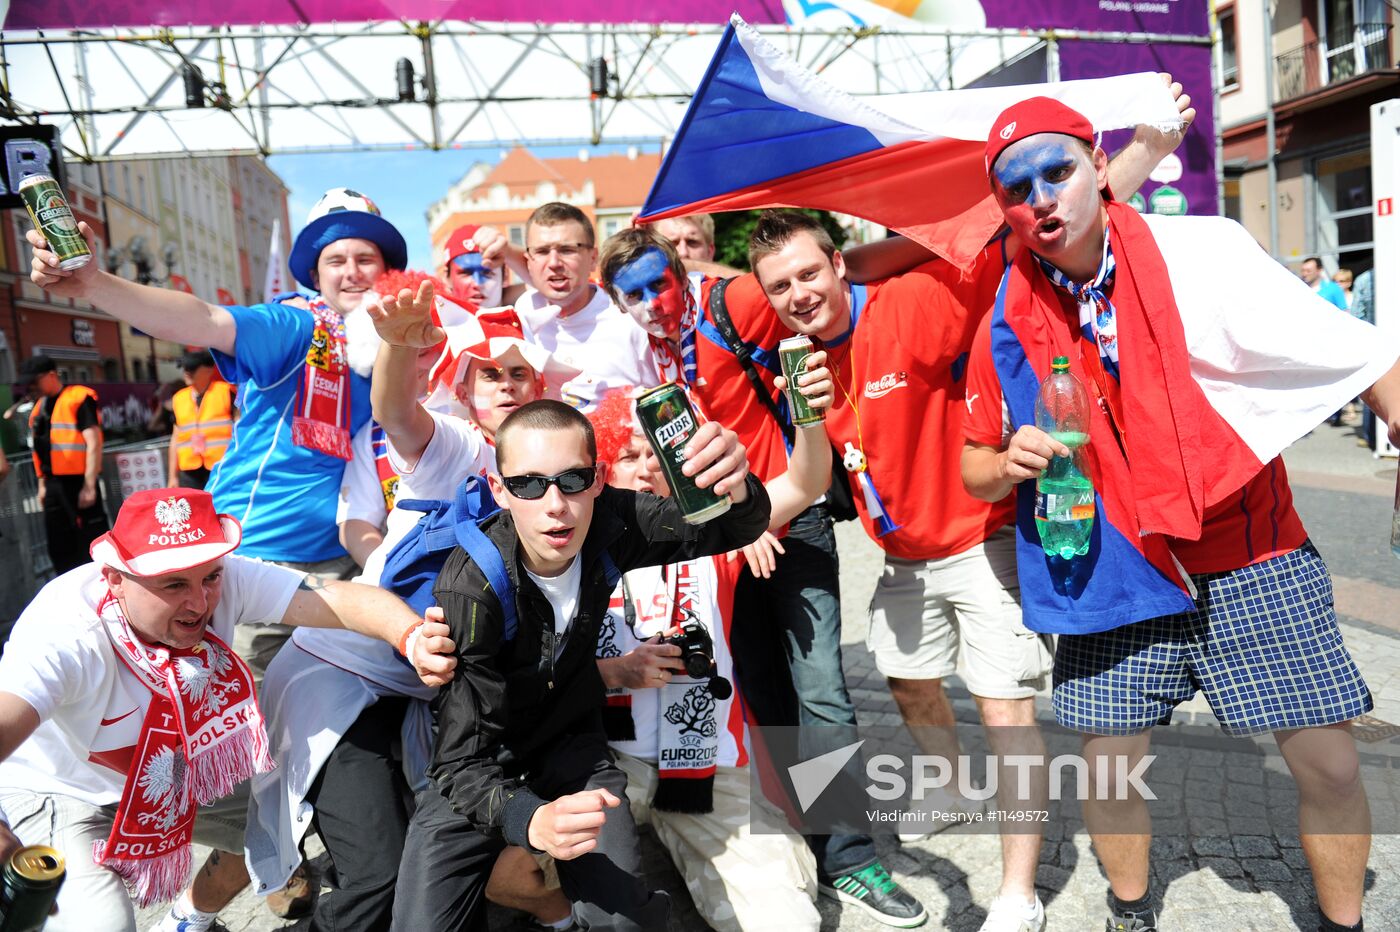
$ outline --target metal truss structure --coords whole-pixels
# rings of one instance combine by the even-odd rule
[[[234,26],[0,34],[0,121],[54,123],[70,156],[85,161],[197,155],[507,147],[511,145],[663,144],[675,133],[724,27],[712,25],[561,25],[440,21],[244,27]],[[1209,43],[1199,37],[1025,30],[855,29],[824,31],[774,26],[759,29],[805,65],[854,95],[870,95],[946,89],[963,85],[1037,47],[1046,46],[1051,79],[1055,78],[1056,44],[1062,40]],[[598,73],[597,59],[607,61],[606,74]]]

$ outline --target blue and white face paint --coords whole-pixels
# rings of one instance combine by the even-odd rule
[[[498,307],[501,303],[502,285],[502,271],[498,268],[485,267],[480,253],[474,252],[458,256],[449,262],[447,269],[448,284],[455,297],[463,301],[474,303],[480,308]]]
[[[685,317],[687,293],[687,284],[677,279],[669,261],[658,248],[652,247],[630,262],[620,267],[612,278],[612,287],[619,297],[621,308],[627,313],[650,335],[659,339],[674,339],[680,331]]]
[[[1011,230],[1024,245],[1054,264],[1086,250],[1086,236],[1098,243],[1102,233],[1101,168],[1076,139],[1059,134],[1038,134],[1016,142],[1001,153],[992,168],[993,192]]]

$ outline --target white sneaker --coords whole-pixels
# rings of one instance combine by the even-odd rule
[[[942,832],[955,825],[980,822],[984,816],[989,800],[971,800],[956,794],[952,794],[940,789],[936,790],[919,803],[919,810],[926,818],[901,820],[897,837],[903,843],[917,842]]]
[[[1029,903],[1019,897],[1009,896],[999,896],[993,900],[985,920],[978,932],[1043,932],[1046,925],[1046,918],[1043,905],[1038,896]]]

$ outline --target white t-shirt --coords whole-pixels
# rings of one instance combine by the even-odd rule
[[[35,792],[67,795],[99,807],[119,802],[152,692],[116,656],[95,609],[108,591],[98,566],[90,562],[49,582],[20,616],[0,657],[0,690],[19,696],[37,711],[42,724],[0,767],[0,788],[20,788]],[[227,644],[232,642],[235,624],[280,623],[304,574],[276,565],[231,555],[225,557],[222,595],[209,629]]]
[[[549,304],[540,293],[531,288],[514,305],[529,338],[547,350],[561,363],[579,370],[581,374],[567,381],[547,372],[545,397],[561,400],[585,412],[592,409],[609,389],[624,387],[652,387],[660,383],[647,334],[626,313],[615,306],[604,289],[595,287],[593,297],[582,310],[560,318],[558,306]]]
[[[374,423],[371,419],[352,438],[352,459],[345,465],[339,496],[336,521],[339,526],[352,519],[364,521],[378,528],[383,528],[388,513],[383,490],[376,467],[372,441],[372,430]]]
[[[558,658],[565,642],[569,625],[576,614],[581,581],[581,560],[575,557],[564,572],[555,577],[542,577],[526,569],[527,574],[545,597],[553,609],[555,634],[554,659]]]
[[[453,498],[458,485],[469,475],[484,475],[495,468],[495,451],[475,423],[447,414],[429,411],[434,423],[433,435],[411,470],[390,441],[388,447],[390,464],[400,476],[396,501],[415,499],[442,500]],[[335,629],[299,628],[293,632],[293,643],[319,658],[381,684],[417,691],[422,685],[413,670],[396,657],[395,652],[387,643],[370,640],[353,632]],[[387,555],[418,522],[424,513],[395,507],[388,512],[383,541],[368,556],[362,573],[353,581],[378,586]]]
[[[676,625],[676,602],[695,614],[696,618],[707,627],[714,643],[716,672],[734,684],[735,677],[728,639],[732,623],[734,587],[745,564],[741,559],[731,564],[723,554],[661,567],[642,567],[626,573],[610,601],[604,625],[619,633],[615,645],[624,653]],[[654,764],[658,758],[658,727],[662,709],[663,690],[654,688],[629,689],[636,739],[609,741],[613,748]],[[740,705],[733,694],[727,699],[716,701],[715,714],[718,731],[717,765],[737,768],[748,764],[747,737]],[[633,600],[634,628],[628,628],[623,600],[625,592]],[[672,683],[700,682],[683,673],[673,674]]]

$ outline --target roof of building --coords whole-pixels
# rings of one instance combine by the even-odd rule
[[[598,209],[638,206],[642,204],[661,162],[660,153],[621,154],[591,157],[586,160],[574,158],[541,159],[522,146],[511,150],[467,196],[474,198],[480,197],[496,185],[504,185],[512,195],[530,195],[542,180],[554,183],[562,196],[577,193],[591,180],[594,186],[595,202]]]

